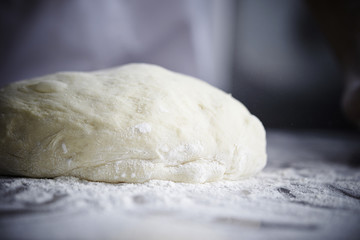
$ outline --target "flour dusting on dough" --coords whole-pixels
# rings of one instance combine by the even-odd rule
[[[68,151],[66,146],[65,143],[62,143],[61,147],[62,146],[63,153],[66,154]]]
[[[145,134],[146,133],[150,133],[152,129],[150,124],[146,123],[143,123],[139,124],[133,127],[136,129],[141,133]]]
[[[13,83],[0,90],[0,173],[31,177],[47,177],[72,176],[87,180],[109,182],[145,182],[151,180],[168,180],[178,182],[202,183],[223,180],[236,180],[253,175],[261,170],[267,162],[265,130],[261,122],[248,111],[244,105],[226,93],[198,79],[170,71],[158,66],[146,64],[130,64],[121,67],[93,72],[63,72]]]

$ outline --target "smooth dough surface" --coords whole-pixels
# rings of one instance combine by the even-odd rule
[[[241,103],[222,91],[213,87],[202,81],[185,75],[175,73],[158,66],[145,64],[130,64],[121,67],[95,72],[62,72],[38,78],[13,83],[0,90],[0,174],[35,177],[73,176],[87,180],[111,182],[142,182],[153,179],[200,183],[224,179],[235,180],[252,175],[260,171],[266,165],[266,150],[265,131],[261,122],[246,109]]]

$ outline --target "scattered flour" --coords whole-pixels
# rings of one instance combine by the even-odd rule
[[[66,146],[65,143],[62,143],[61,147],[62,146],[63,153],[66,154],[68,151]]]
[[[31,212],[46,216],[60,213],[71,220],[74,215],[85,221],[89,213],[107,213],[114,217],[121,216],[125,219],[136,219],[136,224],[158,215],[168,216],[160,221],[165,224],[171,219],[204,226],[221,231],[253,236],[264,234],[262,238],[250,238],[254,239],[265,239],[264,236],[274,239],[285,239],[289,236],[293,236],[297,239],[333,239],[340,238],[344,232],[350,233],[358,230],[360,203],[358,197],[360,193],[360,172],[345,165],[334,162],[324,161],[330,156],[337,156],[337,152],[344,156],[359,145],[349,143],[340,145],[333,141],[303,139],[279,134],[270,134],[269,164],[265,170],[252,178],[239,181],[224,181],[201,184],[190,184],[156,180],[140,184],[113,184],[85,181],[70,177],[62,177],[54,179],[37,179],[0,177],[0,211],[3,211],[1,224],[7,224],[6,220],[12,216],[12,222],[20,221],[22,215],[17,219],[11,213]],[[183,147],[194,152],[202,148]],[[266,234],[266,230],[274,230],[271,236]],[[239,235],[224,239],[238,239]],[[114,224],[114,229],[125,222]],[[101,226],[107,226],[110,222],[103,222]],[[313,149],[323,149],[322,153]],[[126,174],[122,172],[121,177],[125,178]],[[7,228],[13,229],[9,222]]]
[[[145,134],[146,133],[150,133],[152,129],[151,125],[147,123],[139,123],[141,124],[136,124],[138,125],[134,126],[134,129],[136,129],[141,133]]]

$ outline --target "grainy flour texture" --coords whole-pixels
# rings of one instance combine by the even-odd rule
[[[92,182],[72,177],[61,177],[53,179],[40,179],[5,177],[0,177],[0,235],[7,239],[214,239],[218,240],[247,239],[327,239],[359,239],[360,213],[360,172],[353,162],[357,157],[360,140],[351,137],[336,134],[289,132],[270,132],[267,137],[269,161],[267,167],[256,176],[238,181],[220,181],[201,184],[179,183],[161,180],[153,180],[143,183],[110,183]]]

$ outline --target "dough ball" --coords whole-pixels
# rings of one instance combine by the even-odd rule
[[[266,150],[265,131],[261,122],[246,109],[241,103],[222,91],[213,87],[198,79],[169,71],[159,66],[144,64],[130,64],[117,68],[87,73],[83,72],[62,72],[38,78],[13,83],[0,90],[0,174],[34,177],[45,177],[72,176],[93,181],[116,182],[142,182],[154,179],[169,180],[179,182],[201,183],[225,179],[235,180],[252,175],[260,171],[266,165]]]

